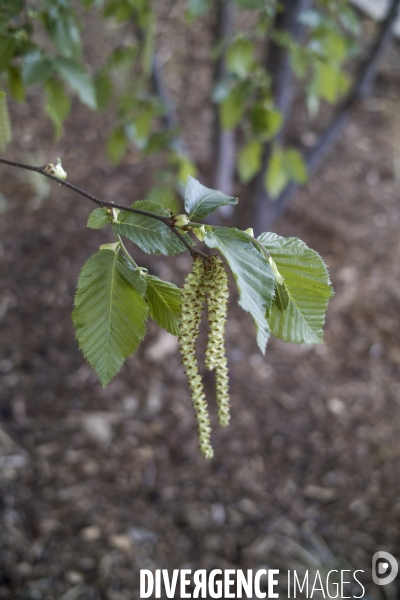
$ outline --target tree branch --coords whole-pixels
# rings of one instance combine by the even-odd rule
[[[375,40],[366,58],[360,66],[357,77],[351,90],[336,112],[331,121],[324,130],[315,146],[305,153],[304,159],[310,174],[315,171],[338,137],[344,127],[351,118],[354,106],[370,92],[375,82],[378,63],[391,37],[393,25],[398,13],[400,5],[400,0],[392,0],[388,15],[382,23]],[[262,231],[270,229],[272,224],[284,211],[294,193],[299,187],[298,183],[291,182],[273,203],[264,188],[258,190],[259,194],[259,200],[256,215],[256,222]]]
[[[104,201],[80,188],[45,171],[45,167],[38,167],[17,162],[6,159],[0,157],[0,163],[22,169],[36,172],[72,190],[78,194],[88,199],[101,207],[113,208],[117,208],[120,210],[142,215],[163,222],[181,241],[193,257],[197,256],[206,257],[204,253],[194,249],[190,245],[184,237],[171,223],[171,217],[165,217],[146,211],[125,206],[112,202]]]

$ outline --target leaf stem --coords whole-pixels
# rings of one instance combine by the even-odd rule
[[[202,226],[205,226],[210,227],[213,229],[220,227],[221,226],[215,225],[210,225],[206,223],[201,223],[189,221],[190,222],[186,225],[189,227],[193,227],[198,228]]]
[[[167,223],[167,225],[170,229],[180,240],[186,247],[193,257],[199,256],[200,257],[204,258],[208,258],[208,256],[202,252],[198,250],[193,249],[181,233],[177,231],[177,230],[171,223]]]
[[[260,248],[268,262],[271,257],[270,253],[269,252],[261,242],[252,236],[244,232],[246,236],[247,235],[252,243]]]
[[[126,248],[124,244],[120,235],[116,233],[116,237],[121,246],[122,251],[125,255],[129,262],[134,266],[135,270],[139,270],[140,269],[139,267],[130,254]]]
[[[114,208],[152,218],[162,222],[171,230],[173,234],[177,236],[193,257],[198,256],[205,258],[205,254],[191,247],[187,241],[176,229],[170,222],[170,217],[166,217],[142,210],[124,206],[113,202],[104,201],[73,184],[72,184],[65,180],[62,180],[52,175],[43,169],[45,167],[38,167],[5,159],[0,157],[0,163],[11,166],[39,173],[44,176],[55,181],[59,184],[64,186],[102,207]]]

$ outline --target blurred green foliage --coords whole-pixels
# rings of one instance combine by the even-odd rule
[[[106,136],[107,153],[113,163],[121,162],[132,144],[146,155],[162,152],[169,154],[168,166],[175,174],[175,183],[181,188],[188,175],[196,175],[197,168],[182,147],[178,152],[176,140],[183,134],[178,128],[167,124],[167,105],[155,92],[153,79],[153,63],[156,46],[157,13],[149,0],[81,0],[80,4],[71,0],[44,0],[31,8],[21,0],[0,0],[0,69],[1,87],[18,101],[25,101],[27,87],[40,84],[45,92],[44,110],[53,122],[56,138],[62,136],[63,126],[71,110],[71,98],[75,97],[92,110],[108,110],[112,104],[116,117],[113,128]],[[214,59],[224,58],[225,75],[214,82],[210,100],[218,106],[219,121],[223,130],[238,129],[240,145],[237,155],[237,170],[240,181],[246,183],[256,176],[262,165],[262,155],[267,143],[273,143],[264,184],[272,198],[276,198],[290,181],[304,183],[308,177],[300,152],[292,148],[283,149],[273,142],[284,122],[284,117],[275,106],[270,74],[262,57],[266,39],[271,39],[288,53],[292,69],[302,86],[310,119],[316,117],[322,100],[332,104],[339,100],[348,89],[349,81],[345,68],[346,61],[356,53],[360,26],[356,15],[346,0],[319,0],[299,15],[305,33],[300,44],[286,31],[273,29],[275,13],[283,8],[277,0],[234,0],[238,11],[256,11],[258,24],[253,32],[237,30],[229,41],[221,39],[214,52]],[[101,66],[95,69],[84,58],[84,21],[95,11],[103,20],[133,31],[134,42],[120,44],[112,48]],[[204,27],[209,27],[208,14],[216,8],[210,0],[187,0],[186,13],[181,16],[189,29],[194,20],[205,19]],[[40,44],[44,32],[49,43]]]

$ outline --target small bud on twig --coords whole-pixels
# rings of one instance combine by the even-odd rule
[[[189,222],[188,218],[186,214],[181,214],[174,216],[172,219],[172,225],[176,227],[185,227]]]
[[[60,158],[57,158],[57,160],[55,164],[54,163],[50,163],[45,166],[44,169],[46,172],[61,180],[65,180],[67,177],[67,172],[63,169]]]

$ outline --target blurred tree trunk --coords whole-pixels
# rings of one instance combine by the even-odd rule
[[[272,92],[275,106],[283,114],[283,124],[274,141],[284,143],[292,107],[295,90],[295,80],[290,64],[289,51],[271,40],[268,45],[266,58],[267,70],[271,77]],[[265,223],[270,224],[273,204],[264,186],[264,180],[271,152],[271,143],[266,143],[263,150],[262,167],[259,173],[250,185],[250,192],[247,204],[247,218],[251,217],[258,226],[259,231],[265,231]],[[308,4],[308,0],[283,0],[281,4],[282,10],[278,11],[272,27],[273,31],[285,31],[296,41],[300,40],[303,28],[299,22],[299,16]]]
[[[235,172],[235,129],[223,130],[220,122],[218,105],[215,105],[214,164],[215,164],[213,186],[217,189],[228,195],[233,195],[233,184]],[[225,62],[225,50],[233,35],[234,27],[235,6],[233,0],[218,0],[216,10],[215,46],[220,46],[220,54],[216,63],[214,73],[214,84],[222,80],[227,74]],[[224,207],[228,209],[231,207]]]
[[[380,59],[392,35],[393,25],[397,17],[400,5],[400,0],[392,0],[387,17],[379,28],[376,38],[365,60],[361,65],[354,84],[348,95],[337,110],[329,123],[322,133],[317,144],[305,154],[305,160],[309,173],[312,174],[320,164],[351,117],[352,111],[357,102],[370,93],[376,78],[377,68]],[[264,154],[262,170],[253,182],[247,216],[253,216],[257,232],[271,230],[274,221],[281,215],[299,186],[295,183],[290,183],[278,198],[272,201],[264,187],[265,171],[268,163],[270,147],[266,147]],[[274,95],[277,106],[284,114],[284,125],[276,139],[283,142],[293,97],[293,77],[291,73],[287,55],[272,43],[269,50],[269,67],[273,80]],[[292,2],[285,0],[285,14],[287,10],[286,20],[283,15],[277,15],[275,26],[279,28],[279,19],[283,20],[280,29],[284,28],[293,35],[299,35],[301,31],[296,22],[304,0],[297,0]]]

